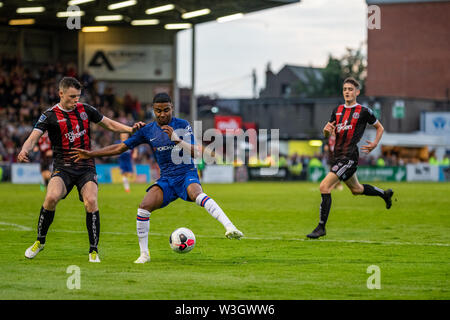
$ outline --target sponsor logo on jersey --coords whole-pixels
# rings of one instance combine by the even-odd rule
[[[67,121],[67,119],[63,118],[65,119],[57,120],[58,123]]]
[[[85,134],[86,134],[86,129],[85,129],[80,132],[79,130],[80,128],[78,124],[75,129],[76,129],[76,132],[73,130],[65,134],[65,136],[70,142],[74,142],[75,140],[75,139],[79,138]]]
[[[347,125],[348,120],[345,120],[344,123],[339,123],[336,128],[338,133],[345,130],[349,130],[352,129],[352,125],[351,124]]]
[[[168,145],[166,146],[156,147],[152,149],[155,151],[161,152],[174,149],[175,150],[181,150],[181,147],[180,147],[176,145]]]

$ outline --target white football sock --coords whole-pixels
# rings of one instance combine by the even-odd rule
[[[125,176],[123,176],[123,184],[126,191],[130,189],[130,185],[127,177]]]
[[[150,222],[149,219],[151,214],[152,213],[144,209],[139,208],[137,211],[137,222],[136,226],[138,239],[139,241],[140,251],[143,252],[149,253],[148,246],[148,238]]]
[[[215,201],[204,193],[201,193],[196,199],[196,203],[200,206],[204,207],[211,216],[217,220],[227,229],[231,227],[234,227],[233,223],[231,222],[224,212]]]

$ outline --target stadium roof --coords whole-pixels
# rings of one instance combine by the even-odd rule
[[[285,68],[291,71],[299,80],[308,81],[308,73],[311,75],[315,76],[317,78],[322,78],[322,74],[321,72],[322,68],[318,68],[306,66],[284,65],[283,69]]]
[[[118,26],[130,25],[133,20],[154,19],[159,19],[159,26],[163,27],[167,24],[178,23],[187,23],[196,24],[216,20],[217,18],[240,13],[244,14],[292,3],[300,2],[300,0],[155,0],[131,0],[126,3],[135,3],[134,5],[112,10],[107,8],[112,4],[121,3],[126,0],[114,0],[110,1],[102,0],[33,0],[0,0],[0,25],[8,25],[11,19],[34,19],[33,27],[50,28],[66,28],[67,17],[57,17],[57,12],[68,12],[68,5],[77,5],[83,13],[81,17],[81,26],[113,25]],[[210,9],[208,14],[191,18],[182,17],[182,14],[202,9]],[[146,14],[147,9],[163,6],[173,4],[173,8],[167,11],[153,14]],[[96,16],[117,15],[122,16],[120,21],[95,21]],[[29,13],[19,13],[17,8],[28,8],[37,6],[41,12]]]

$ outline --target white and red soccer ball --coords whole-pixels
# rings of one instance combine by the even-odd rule
[[[182,227],[183,228],[179,228],[172,232],[169,241],[172,250],[178,253],[185,253],[189,252],[194,248],[196,240],[194,234],[190,229]]]

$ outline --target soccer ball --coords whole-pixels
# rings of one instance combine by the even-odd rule
[[[185,253],[189,252],[194,248],[196,240],[194,234],[190,229],[186,228],[182,227],[184,228],[179,228],[172,232],[169,241],[172,250],[178,253]]]

